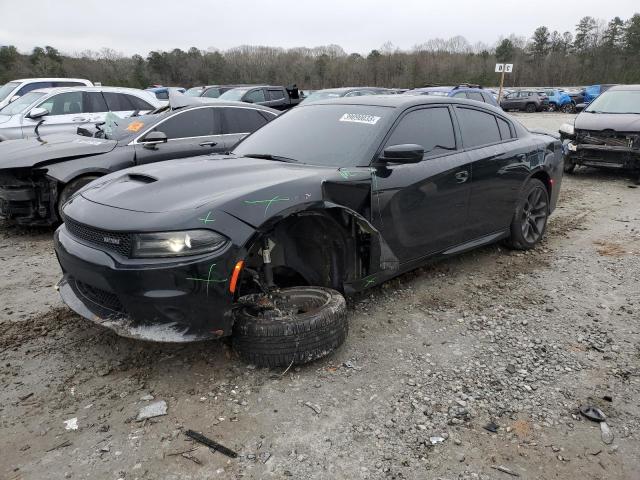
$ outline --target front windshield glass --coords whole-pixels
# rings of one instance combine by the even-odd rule
[[[0,87],[0,101],[4,100],[16,87],[20,85],[20,83],[18,82],[10,82]]]
[[[34,103],[38,98],[43,97],[46,93],[34,92],[29,92],[19,98],[15,101],[7,105],[0,110],[0,114],[5,115],[12,115],[21,113],[28,109],[28,107]]]
[[[225,92],[217,98],[221,99],[219,100],[240,101],[244,95],[249,89],[239,88],[235,88]]]
[[[185,92],[185,95],[196,97],[199,97],[202,93],[204,89],[203,87],[192,87]]]
[[[363,105],[317,105],[300,106],[275,119],[248,137],[232,151],[237,155],[264,154],[292,159],[297,162],[314,165],[343,167],[360,165],[369,162],[377,146],[377,142],[393,114],[393,108]]]
[[[160,119],[167,115],[146,115],[121,119],[114,114],[110,117],[108,117],[106,123],[101,127],[105,134],[105,138],[120,141],[129,139],[131,140],[138,135],[156,123]]]
[[[640,90],[610,90],[603,93],[590,103],[585,112],[598,113],[625,114],[625,113],[640,114]]]
[[[335,91],[329,90],[321,90],[312,93],[305,98],[302,103],[306,104],[321,100],[342,97],[344,92]]]

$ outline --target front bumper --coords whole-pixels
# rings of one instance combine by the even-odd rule
[[[565,153],[569,160],[576,164],[589,166],[627,169],[632,170],[640,170],[640,148],[619,146],[582,144],[575,141],[565,143]]]
[[[38,181],[10,179],[3,177],[0,180],[0,216],[15,221],[20,224],[31,225],[53,225],[58,219],[55,207],[57,197],[57,184],[44,179]]]
[[[141,260],[125,258],[115,253],[98,249],[73,236],[63,224],[54,235],[55,250],[64,275],[58,286],[63,301],[74,311],[88,320],[111,329],[119,335],[138,339],[161,342],[186,342],[223,337],[231,334],[233,322],[232,305],[234,299],[228,288],[229,280],[224,272],[232,272],[237,251],[232,245],[213,255],[194,258]]]

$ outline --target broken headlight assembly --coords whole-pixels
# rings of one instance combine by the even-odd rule
[[[133,245],[132,257],[137,258],[150,258],[173,257],[195,255],[214,252],[220,249],[226,244],[228,239],[222,235],[209,230],[190,230],[186,231],[166,232],[134,234]]]
[[[574,125],[572,125],[568,123],[564,123],[560,126],[559,130],[561,134],[562,133],[569,137],[570,137],[574,136],[575,132]]]

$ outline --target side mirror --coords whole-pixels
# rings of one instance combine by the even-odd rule
[[[10,98],[9,103],[11,103],[15,101],[20,98],[20,95],[15,95]]]
[[[27,115],[26,114],[27,118],[34,119],[38,119],[50,114],[48,113],[50,113],[48,109],[39,107],[36,107],[29,111]]]
[[[145,148],[149,148],[153,149],[157,145],[162,143],[166,143],[168,141],[167,137],[165,133],[160,131],[153,131],[149,133],[143,138],[139,141]]]
[[[421,145],[413,144],[401,144],[387,147],[379,158],[382,161],[386,163],[418,163],[423,160],[423,158],[425,151]]]

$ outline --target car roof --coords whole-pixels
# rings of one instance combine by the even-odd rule
[[[138,89],[126,87],[112,87],[104,86],[100,87],[80,86],[73,87],[60,87],[48,88],[36,89],[32,91],[46,94],[57,93],[78,91],[95,92],[107,92],[130,93],[136,93],[138,94],[146,91]],[[150,92],[146,92],[147,94]]]
[[[25,78],[12,80],[6,83],[19,82],[30,82],[51,81],[59,81],[82,82],[92,82],[88,79],[76,78],[50,77],[35,77],[33,78]]]
[[[633,84],[631,85],[615,85],[609,88],[609,91],[636,91],[640,90],[640,84]]]
[[[486,109],[498,114],[504,115],[504,111],[488,103],[465,99],[461,99],[452,97],[421,95],[396,95],[383,95],[352,97],[342,97],[331,99],[321,100],[308,104],[302,104],[295,108],[306,108],[323,105],[359,105],[389,107],[393,108],[404,109],[416,106],[432,104],[457,104],[478,107]]]

